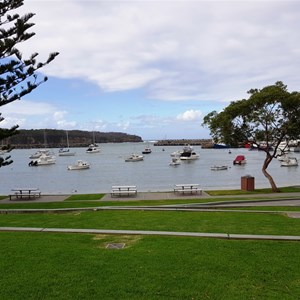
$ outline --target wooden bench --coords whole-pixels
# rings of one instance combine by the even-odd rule
[[[112,198],[114,196],[136,196],[137,194],[137,190],[136,186],[112,186],[111,194]]]
[[[41,197],[41,192],[36,188],[27,188],[23,189],[22,188],[18,189],[13,189],[11,190],[15,192],[9,195],[9,199],[12,200],[12,198],[19,199],[29,199],[34,198]]]
[[[201,196],[202,192],[202,189],[199,188],[199,184],[176,184],[174,188],[174,193],[183,194],[191,194],[195,193],[195,194],[199,193]]]

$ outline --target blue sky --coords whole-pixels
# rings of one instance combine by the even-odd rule
[[[37,34],[19,47],[24,56],[38,51],[40,61],[44,61],[50,52],[59,51],[60,55],[49,65],[42,69],[42,76],[47,75],[49,80],[23,99],[0,108],[5,120],[0,124],[5,128],[19,123],[21,129],[50,128],[70,130],[120,131],[141,136],[144,140],[154,140],[166,138],[208,138],[210,133],[201,124],[204,116],[212,110],[220,111],[232,101],[248,97],[246,92],[252,88],[261,88],[280,80],[287,84],[290,91],[299,89],[300,71],[300,3],[296,1],[245,1],[241,0],[229,1],[180,1],[140,1],[42,0],[25,0],[25,5],[20,9],[20,13],[31,12],[36,13],[32,30]]]

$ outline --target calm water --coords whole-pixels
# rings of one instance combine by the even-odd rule
[[[143,143],[126,143],[122,144],[100,144],[101,152],[94,154],[85,154],[85,148],[76,148],[76,156],[62,157],[58,156],[58,149],[52,149],[56,155],[56,164],[47,166],[32,167],[28,166],[30,154],[34,153],[36,149],[24,150],[15,150],[11,153],[14,163],[7,167],[0,168],[1,179],[0,194],[8,194],[13,187],[38,187],[44,194],[87,193],[109,192],[112,185],[136,185],[139,191],[165,191],[172,190],[174,184],[185,183],[199,183],[203,189],[221,189],[240,188],[242,176],[250,175],[255,177],[255,187],[269,187],[269,183],[261,173],[262,162],[265,156],[264,152],[250,151],[243,149],[232,149],[230,155],[227,150],[202,149],[198,146],[194,146],[194,150],[201,156],[197,161],[183,162],[178,166],[169,166],[171,159],[170,154],[177,150],[181,150],[181,147],[154,147],[151,143],[152,153],[145,156],[144,161],[138,162],[125,162],[124,159],[132,153],[140,153],[148,145]],[[274,160],[268,169],[278,186],[300,185],[300,167],[280,167],[280,163]],[[67,166],[75,163],[79,159],[86,160],[92,165],[89,170],[68,171]],[[238,154],[245,154],[248,163],[243,166],[233,166],[232,161]],[[230,169],[223,171],[211,171],[210,166],[215,165],[228,165]],[[292,155],[300,159],[300,154],[296,153]]]

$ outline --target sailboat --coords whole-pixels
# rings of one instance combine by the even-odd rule
[[[89,145],[87,151],[86,149],[86,153],[98,153],[100,152],[100,148],[99,147],[95,142],[95,135],[93,131],[93,143]]]
[[[75,154],[75,152],[74,151],[70,151],[69,146],[68,131],[66,131],[67,143],[67,148],[62,148],[59,150],[59,154],[57,155],[62,156],[74,156]]]
[[[30,166],[49,165],[54,164],[56,163],[56,159],[52,152],[51,151],[46,149],[47,142],[46,137],[46,132],[44,129],[44,139],[45,149],[41,149],[37,151],[37,152],[30,156],[30,159],[32,159],[29,163],[28,165]]]

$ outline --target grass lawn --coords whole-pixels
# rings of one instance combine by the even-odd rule
[[[114,236],[78,234],[0,232],[0,269],[3,270],[0,283],[0,299],[135,299],[228,299],[232,300],[263,299],[299,299],[300,291],[300,242],[238,241],[180,237],[168,237]],[[112,242],[125,243],[125,248],[117,250],[105,249],[106,244]]]
[[[261,194],[268,194],[273,193],[271,189],[272,188],[263,188],[259,189],[255,189],[254,191],[247,191],[239,189],[237,190],[216,190],[206,191],[209,195],[214,196],[234,195]],[[280,193],[291,193],[300,192],[300,186],[290,186],[286,187],[280,187],[278,188],[279,190],[278,196],[280,196]]]
[[[64,213],[22,214],[0,214],[0,226],[23,227],[62,228],[101,229],[144,230],[168,231],[187,232],[208,232],[238,234],[263,234],[286,235],[300,235],[300,219],[290,218],[282,214],[260,213],[220,212],[192,212],[170,211],[136,211],[114,210],[106,211],[93,211]]]

